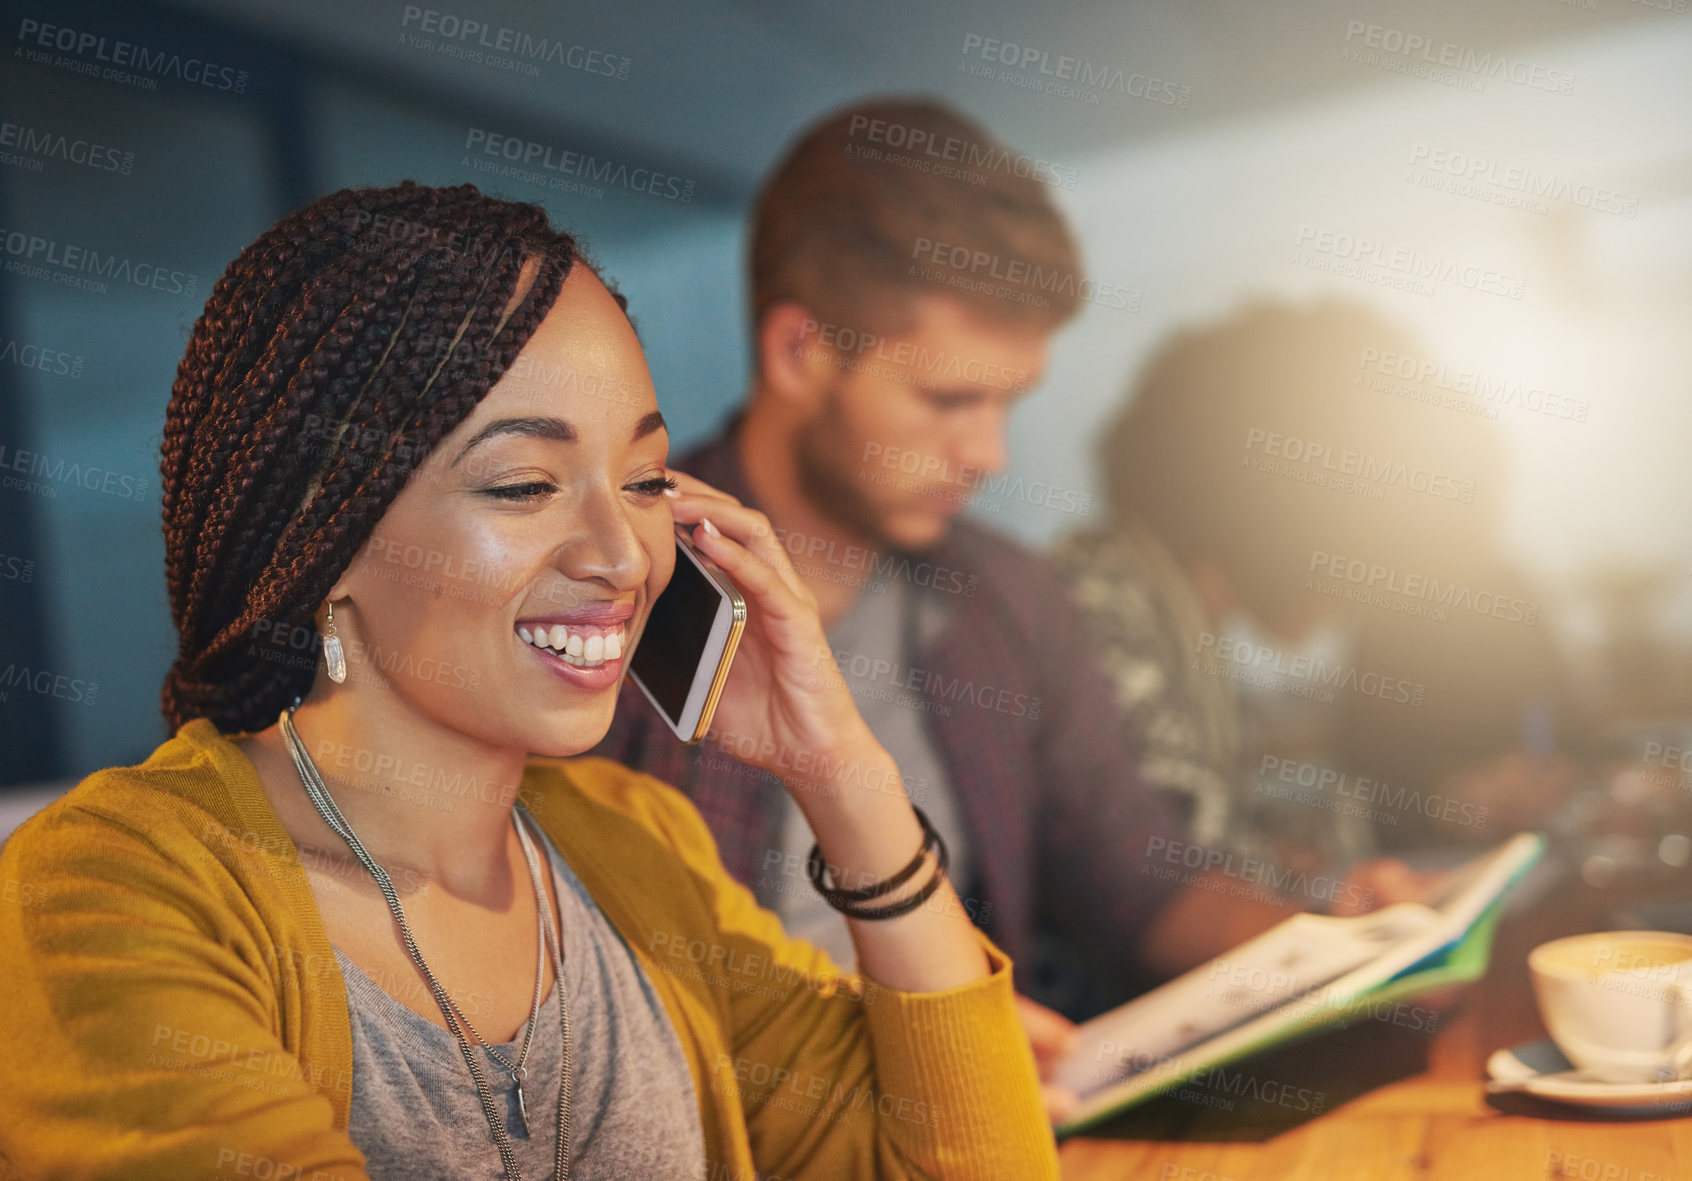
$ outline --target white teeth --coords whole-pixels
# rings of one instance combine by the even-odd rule
[[[543,626],[531,631],[526,625],[517,628],[520,638],[535,647],[555,652],[560,659],[575,667],[599,667],[605,662],[622,658],[624,645],[624,632],[621,624],[606,632],[586,635],[579,631],[572,631],[563,624],[554,624],[550,628]]]

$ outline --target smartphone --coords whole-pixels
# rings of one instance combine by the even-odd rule
[[[726,573],[694,546],[683,527],[676,527],[676,562],[670,582],[654,603],[629,665],[629,676],[678,737],[691,745],[705,738],[746,620],[745,601]]]

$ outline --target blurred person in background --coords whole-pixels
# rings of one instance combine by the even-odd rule
[[[1044,373],[1052,337],[1087,297],[1113,299],[1110,289],[1085,283],[1078,249],[1049,192],[1062,175],[1006,148],[981,127],[935,102],[878,100],[835,112],[805,132],[758,196],[750,244],[754,375],[745,405],[720,435],[676,461],[680,468],[764,511],[822,612],[831,651],[876,736],[896,756],[907,789],[945,835],[965,908],[1016,961],[1026,1024],[1043,1065],[1068,1044],[1070,1023],[1034,1000],[1088,1015],[1226,950],[1306,904],[1181,861],[1191,847],[1169,808],[1141,782],[1138,753],[1117,720],[1113,698],[1065,587],[1043,557],[960,516],[1007,462],[1007,415]],[[683,746],[632,689],[600,751],[683,787],[714,830],[725,862],[791,930],[846,959],[852,952],[839,919],[807,898],[803,870],[812,835],[773,777],[736,762],[757,748],[719,725],[704,746]],[[1330,892],[1367,906],[1367,891],[1337,881]],[[808,760],[808,751],[783,751],[765,759]]]
[[[1563,679],[1534,594],[1502,558],[1497,515],[1506,471],[1501,440],[1486,418],[1420,400],[1430,392],[1398,376],[1398,359],[1429,356],[1403,329],[1356,305],[1328,302],[1300,307],[1261,303],[1168,341],[1152,358],[1097,446],[1108,513],[1102,525],[1063,537],[1052,552],[1084,610],[1148,782],[1179,806],[1197,840],[1301,870],[1341,873],[1375,884],[1380,901],[1416,894],[1416,880],[1399,861],[1367,859],[1424,846],[1489,843],[1542,821],[1569,789],[1569,764],[1552,750]]]

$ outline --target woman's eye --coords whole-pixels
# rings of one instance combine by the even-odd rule
[[[483,494],[497,500],[508,501],[518,501],[529,500],[557,491],[553,484],[545,482],[527,482],[516,484],[490,487],[482,490]]]
[[[628,486],[631,490],[645,496],[660,496],[664,491],[678,487],[678,482],[672,477],[665,476],[648,479]]]

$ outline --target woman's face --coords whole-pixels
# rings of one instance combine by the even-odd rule
[[[474,410],[419,466],[331,593],[349,667],[347,683],[330,691],[359,693],[361,707],[408,711],[498,748],[552,755],[578,754],[598,741],[608,728],[629,651],[655,597],[670,579],[674,561],[672,515],[665,491],[668,438],[641,350],[628,320],[596,276],[579,264],[513,365]]]

